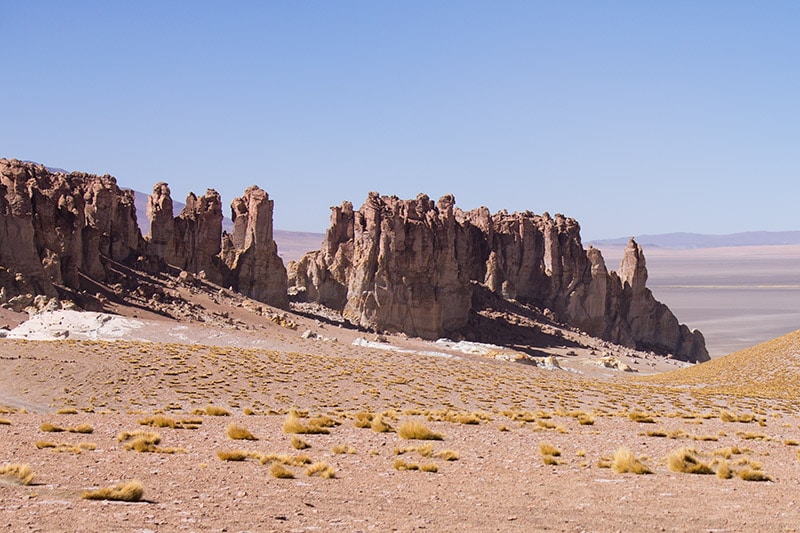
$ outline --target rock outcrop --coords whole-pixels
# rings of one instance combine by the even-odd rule
[[[273,203],[266,192],[255,186],[248,188],[243,197],[234,199],[231,205],[234,227],[232,235],[222,231],[223,218],[220,195],[214,189],[208,189],[204,196],[198,197],[193,193],[188,194],[185,207],[179,215],[173,218],[172,209],[173,204],[169,187],[164,183],[157,183],[148,199],[147,212],[150,222],[149,253],[182,270],[195,274],[203,273],[206,279],[233,289],[253,299],[279,307],[288,307],[286,270],[277,252],[277,247],[273,238]]]
[[[165,183],[157,183],[148,201],[147,214],[151,222],[150,235],[144,240],[137,225],[133,191],[120,189],[114,177],[77,173],[52,172],[42,165],[0,158],[0,304],[8,303],[16,309],[34,301],[36,295],[57,296],[59,287],[79,291],[90,282],[115,283],[123,274],[113,263],[151,267],[161,260],[182,270],[196,274],[202,272],[209,281],[233,287],[247,296],[269,304],[284,307],[288,305],[286,292],[287,276],[273,239],[272,220],[273,205],[264,191],[253,186],[233,204],[236,227],[232,235],[223,235],[221,199],[218,193],[210,188],[201,198],[190,194],[181,213],[175,218],[169,186]]]
[[[0,295],[0,300],[5,302],[17,295],[32,294],[52,296],[56,294],[55,284],[74,289],[80,288],[82,275],[101,281],[106,279],[109,269],[100,258],[104,257],[114,261],[126,261],[139,253],[142,243],[136,220],[133,193],[118,188],[115,178],[75,172],[69,174],[49,172],[44,166],[12,160],[0,159],[0,211],[3,215],[0,221],[0,261],[4,295]]]
[[[273,236],[273,217],[274,203],[266,192],[255,185],[245,191],[244,196],[234,199],[231,206],[234,227],[232,235],[224,234],[222,249],[222,259],[226,267],[228,283],[237,291],[251,298],[279,307],[288,307],[287,282],[287,272],[280,257]]]
[[[646,287],[647,273],[642,250],[632,239],[618,273],[608,271],[600,250],[582,247],[579,223],[562,215],[499,212],[493,215],[485,208],[464,212],[455,208],[453,196],[445,196],[435,204],[424,194],[410,201],[370,193],[365,204],[356,212],[348,202],[332,209],[331,226],[321,249],[290,265],[290,283],[293,293],[342,311],[345,317],[358,325],[429,338],[455,334],[466,325],[471,309],[472,284],[479,283],[501,297],[518,300],[550,311],[559,321],[615,343],[694,361],[708,360],[703,335],[680,324],[667,307],[657,301]]]

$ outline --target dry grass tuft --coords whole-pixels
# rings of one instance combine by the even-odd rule
[[[613,453],[611,468],[616,472],[621,473],[648,474],[653,472],[642,462],[642,459],[635,456],[632,451],[622,446]]]
[[[632,412],[627,415],[629,419],[638,423],[655,423],[654,418],[650,414],[641,412]]]
[[[354,427],[359,428],[370,428],[374,417],[371,413],[363,411],[359,412],[355,415]]]
[[[94,429],[90,424],[82,424],[73,428],[69,428],[68,432],[74,433],[85,434],[89,434],[93,433]]]
[[[375,432],[382,433],[390,432],[394,431],[391,425],[385,422],[382,414],[377,414],[372,420],[369,427]]]
[[[82,499],[97,500],[108,500],[115,501],[136,502],[140,501],[143,495],[144,491],[143,485],[137,481],[132,481],[127,483],[121,483],[113,487],[103,488],[92,491],[85,491],[82,495]]]
[[[408,420],[401,424],[398,430],[398,435],[404,439],[427,440],[442,440],[445,438],[441,434],[434,432],[427,427],[423,422]]]
[[[226,430],[226,434],[230,439],[235,440],[258,440],[247,428],[238,425],[234,423],[232,423],[227,426]]]
[[[299,450],[306,449],[310,448],[311,446],[309,443],[304,440],[300,438],[295,436],[296,437],[292,437],[291,442],[292,447]]]
[[[419,470],[419,465],[414,463],[408,463],[403,460],[399,458],[393,462],[393,466],[396,470],[400,471],[411,470]]]
[[[279,462],[274,462],[270,468],[270,474],[274,477],[280,479],[289,479],[294,478],[294,474],[290,470],[286,468]]]
[[[444,450],[437,453],[435,457],[442,459],[446,461],[455,461],[459,459],[459,453],[455,451],[451,450]]]
[[[6,464],[0,465],[0,476],[8,477],[23,485],[30,485],[32,482],[35,476],[29,465],[25,464],[9,463],[11,464]]]
[[[211,405],[207,405],[202,412],[203,412],[207,415],[212,416],[229,416],[232,414],[228,410],[222,407],[218,406]]]
[[[339,445],[335,445],[332,449],[332,453],[337,454],[355,454],[357,450],[348,444],[341,444]]]
[[[728,463],[723,460],[718,463],[716,473],[717,477],[721,479],[729,479],[733,476],[733,472]]]
[[[47,422],[40,424],[40,430],[44,432],[64,432],[65,430],[64,428],[57,426]]]
[[[724,422],[729,422],[750,423],[755,420],[755,416],[751,413],[739,414],[739,415],[725,411],[720,412],[720,419]]]
[[[736,474],[742,479],[746,481],[772,481],[772,479],[767,475],[760,471],[755,469],[746,468],[740,471]]]
[[[138,424],[153,427],[158,427],[165,428],[165,427],[173,429],[181,427],[181,425],[172,418],[162,415],[155,415],[138,421]]]
[[[426,463],[421,465],[420,464],[419,470],[425,472],[434,473],[438,472],[438,468],[436,464],[432,463]]]
[[[315,475],[319,475],[321,477],[325,479],[330,479],[335,477],[335,470],[331,467],[325,462],[319,462],[311,464],[307,467],[305,471],[306,475],[310,477]]]
[[[550,456],[557,457],[561,455],[561,451],[553,445],[547,442],[541,442],[539,445],[539,449],[540,453],[544,456]]]
[[[714,474],[713,469],[706,463],[701,461],[697,456],[697,452],[692,448],[681,448],[670,453],[668,457],[668,466],[673,472],[696,474]]]
[[[78,414],[78,413],[77,409],[73,408],[61,408],[57,410],[57,414]]]
[[[217,455],[220,460],[227,461],[243,461],[247,459],[252,456],[251,452],[244,451],[240,450],[235,450],[225,451],[221,450],[217,451]]]
[[[312,419],[308,425],[304,425],[297,414],[294,412],[290,412],[284,422],[283,429],[284,433],[289,434],[329,434],[329,429],[318,424],[319,419]]]

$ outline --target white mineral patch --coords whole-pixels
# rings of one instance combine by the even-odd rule
[[[44,340],[62,340],[66,338],[81,340],[116,340],[124,337],[129,338],[131,332],[142,327],[144,323],[138,320],[102,313],[66,310],[44,312],[33,316],[9,332],[8,338],[13,339]]]

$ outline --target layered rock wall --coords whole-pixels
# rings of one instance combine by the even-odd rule
[[[221,199],[218,193],[210,188],[204,196],[189,195],[184,209],[177,217],[173,216],[173,204],[167,183],[156,183],[146,209],[151,225],[149,237],[143,239],[137,224],[133,191],[119,189],[115,177],[77,173],[52,172],[42,165],[0,158],[0,304],[24,296],[26,302],[34,295],[56,296],[58,286],[79,290],[84,278],[100,282],[108,281],[113,262],[130,263],[142,256],[158,258],[178,268],[194,273],[204,272],[210,281],[234,287],[252,298],[277,306],[287,307],[286,273],[273,239],[272,221],[273,205],[264,191],[253,186],[233,202],[235,226],[233,235],[223,235]]]
[[[138,254],[142,246],[140,233],[137,227],[133,192],[121,190],[112,176],[99,176],[75,172],[69,174],[49,172],[44,166],[12,160],[0,159],[0,211],[3,215],[0,221],[0,264],[3,269],[2,277],[13,282],[3,284],[5,296],[0,299],[6,301],[16,295],[33,294],[56,295],[53,283],[77,290],[80,286],[80,275],[103,281],[108,273],[100,257],[106,257],[115,261],[125,261]]]
[[[229,284],[237,291],[251,298],[280,307],[288,307],[287,284],[287,274],[273,237],[273,217],[274,203],[266,192],[255,185],[245,191],[244,196],[234,199],[231,206],[234,227],[231,235],[224,234],[222,249],[222,259],[226,267]]]
[[[600,250],[582,247],[579,223],[562,215],[499,212],[493,215],[485,208],[464,212],[455,208],[453,196],[442,197],[436,205],[424,194],[410,201],[371,193],[362,207],[355,212],[349,202],[334,208],[322,250],[311,253],[290,266],[290,284],[307,298],[341,310],[346,317],[362,326],[403,332],[431,339],[450,334],[464,327],[470,314],[472,283],[479,283],[506,299],[516,299],[552,311],[559,320],[594,335],[626,346],[674,355],[689,360],[706,360],[708,356],[702,335],[681,325],[667,307],[655,300],[646,285],[647,273],[642,249],[631,239],[618,274],[607,269]]]
[[[279,307],[288,307],[286,270],[277,252],[277,247],[273,238],[273,203],[266,192],[255,186],[248,188],[243,197],[234,199],[231,205],[234,227],[232,235],[222,231],[223,218],[220,194],[211,188],[198,198],[193,192],[188,195],[185,207],[177,217],[173,217],[171,194],[166,183],[157,183],[148,199],[147,214],[150,221],[150,232],[147,238],[149,253],[182,270],[197,274],[201,273],[210,281],[227,286],[251,298]]]

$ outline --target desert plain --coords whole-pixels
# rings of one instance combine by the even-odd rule
[[[9,531],[793,531],[800,529],[800,331],[799,247],[769,247],[762,249],[646,250],[651,289],[681,320],[705,333],[713,361],[696,365],[618,347],[563,328],[541,349],[550,365],[526,364],[496,351],[464,350],[455,345],[355,330],[309,310],[257,314],[245,298],[224,291],[184,295],[215,320],[169,320],[139,308],[109,308],[119,316],[62,313],[29,321],[0,342],[0,469],[0,527]],[[144,491],[138,501],[91,500],[84,494],[136,481]],[[606,354],[623,362],[630,372],[592,364]],[[3,309],[0,319],[12,328],[29,318]],[[26,465],[33,477],[22,476],[12,465]]]

